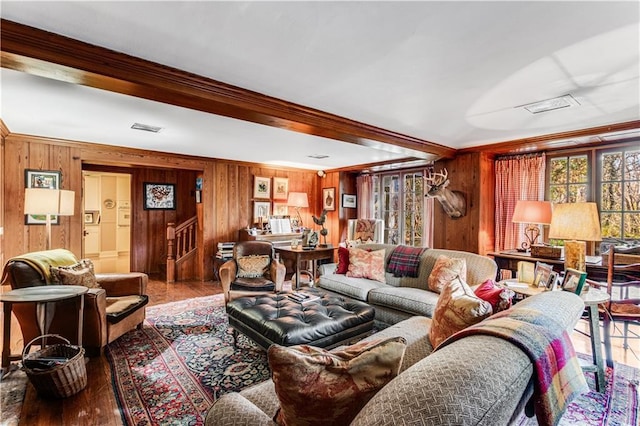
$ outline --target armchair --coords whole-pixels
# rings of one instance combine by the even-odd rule
[[[286,268],[275,255],[272,243],[267,241],[243,241],[235,244],[233,251],[233,258],[222,265],[219,270],[219,274],[226,302],[239,297],[281,291],[286,273]]]
[[[604,287],[611,298],[600,312],[603,323],[607,363],[610,364],[612,359],[610,340],[612,336],[611,331],[612,321],[614,328],[616,322],[623,323],[622,337],[624,350],[628,348],[629,330],[629,324],[640,325],[640,263],[630,264],[615,264],[615,246],[611,245],[608,252],[607,271],[607,279],[606,283],[591,280],[587,280],[590,286],[597,287]],[[632,338],[638,338],[637,334]]]
[[[104,346],[136,327],[141,328],[145,315],[145,306],[148,302],[146,291],[148,276],[143,273],[134,272],[130,273],[94,274],[97,284],[96,288],[90,288],[84,297],[83,334],[82,341],[88,355],[94,356],[102,353]],[[9,285],[14,289],[51,284],[55,283],[49,268],[76,265],[80,262],[69,250],[60,249],[29,253],[9,260],[5,266],[2,275],[2,285]],[[48,332],[62,335],[73,343],[77,344],[77,318],[71,318],[77,311],[73,300],[54,301],[54,312]],[[35,303],[22,303],[14,306],[13,311],[20,325],[24,342],[30,341],[40,334]]]

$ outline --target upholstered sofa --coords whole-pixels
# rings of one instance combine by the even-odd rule
[[[385,283],[367,278],[355,278],[342,274],[336,274],[337,263],[321,265],[318,286],[326,290],[368,303],[374,307],[376,312],[376,321],[386,325],[391,325],[416,315],[432,318],[439,294],[428,289],[428,278],[439,256],[443,255],[454,258],[461,258],[465,260],[467,272],[466,279],[467,284],[472,288],[479,286],[488,279],[495,279],[497,271],[497,266],[494,260],[488,257],[468,252],[440,249],[427,249],[421,254],[418,277],[396,277],[391,273],[385,272]],[[390,256],[396,245],[384,244],[363,244],[356,247],[365,250],[385,250],[385,266]]]
[[[84,296],[83,346],[90,357],[100,355],[106,345],[136,327],[141,328],[145,317],[145,307],[149,301],[146,292],[149,277],[143,272],[95,274],[96,288],[90,288]],[[11,289],[58,284],[53,281],[49,272],[50,267],[62,267],[79,264],[78,260],[72,252],[64,249],[54,249],[45,251],[28,253],[9,260],[4,268],[2,276],[2,285],[10,285]],[[53,302],[55,312],[49,327],[49,333],[58,334],[69,339],[73,344],[77,343],[77,310],[74,299]],[[25,344],[41,334],[38,325],[36,306],[32,303],[21,303],[13,305],[13,312],[18,320]]]
[[[358,413],[351,424],[366,426],[377,424],[462,425],[505,425],[516,419],[525,409],[529,417],[533,415],[532,404],[534,368],[529,356],[515,345],[501,338],[487,335],[468,335],[433,352],[429,337],[431,318],[415,316],[372,335],[364,340],[403,336],[407,345],[399,375],[382,388]],[[273,381],[269,380],[239,392],[224,395],[209,409],[205,425],[271,425],[279,405]],[[513,306],[510,310],[525,310],[554,320],[554,328],[572,330],[584,309],[583,301],[573,293],[556,291],[533,296]]]

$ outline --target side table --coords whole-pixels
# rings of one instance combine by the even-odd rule
[[[78,319],[78,346],[82,346],[82,331],[83,323],[84,295],[89,289],[84,286],[58,285],[47,285],[43,286],[27,287],[13,290],[0,294],[0,301],[3,305],[4,318],[3,333],[3,342],[1,366],[3,376],[9,371],[10,365],[10,361],[20,359],[20,355],[11,355],[10,342],[12,305],[20,303],[35,303],[37,316],[38,325],[41,335],[48,334],[48,329],[53,318],[55,305],[49,302],[53,302],[77,297],[79,298]],[[45,341],[42,345],[46,345]]]
[[[591,288],[587,291],[582,293],[580,296],[583,300],[589,317],[589,331],[591,344],[592,360],[592,365],[587,366],[583,366],[583,370],[588,371],[594,371],[596,378],[596,390],[599,392],[605,392],[605,375],[604,362],[602,354],[602,341],[600,333],[599,320],[599,314],[598,305],[607,302],[610,297],[608,293],[602,290]],[[605,350],[609,358],[611,351],[610,346],[610,342],[605,341]]]
[[[293,248],[285,246],[277,246],[273,249],[284,259],[290,259],[295,261],[296,268],[295,272],[296,276],[296,289],[300,288],[300,281],[301,261],[312,261],[312,280],[315,280],[316,269],[316,265],[315,261],[321,259],[333,259],[335,248],[331,246],[325,247],[317,247],[313,249],[307,250],[300,247],[298,248]]]

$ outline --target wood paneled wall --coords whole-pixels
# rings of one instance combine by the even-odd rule
[[[278,177],[289,177],[289,191],[308,192],[310,208],[301,210],[304,225],[318,229],[310,216],[321,212],[321,195],[323,187],[336,186],[338,198],[345,173],[330,173],[324,178],[320,178],[315,171],[292,169],[280,169],[262,165],[169,154],[147,151],[13,134],[9,134],[5,139],[3,185],[6,199],[13,202],[4,204],[5,236],[4,243],[5,259],[27,252],[45,249],[44,226],[25,225],[23,212],[24,196],[24,169],[59,170],[62,174],[62,188],[76,191],[76,215],[62,218],[59,226],[53,226],[53,247],[65,247],[80,256],[82,244],[81,197],[83,168],[132,174],[132,270],[150,273],[157,272],[166,252],[165,227],[168,221],[180,222],[198,213],[202,237],[199,263],[202,267],[198,278],[209,280],[213,278],[213,263],[217,242],[237,240],[239,229],[251,226],[253,211],[253,176]],[[177,211],[145,211],[142,207],[142,182],[159,182],[176,183]],[[341,231],[342,213],[338,203],[338,210],[330,213],[327,224],[331,226],[328,241],[337,245]],[[196,205],[193,193],[196,175],[203,178],[202,204]]]
[[[467,206],[467,212],[464,217],[453,219],[446,215],[437,200],[434,215],[434,247],[475,252],[483,255],[494,249],[495,175],[493,171],[493,157],[487,153],[470,153],[457,156],[455,159],[436,162],[435,167],[436,172],[446,167],[450,181],[449,189],[463,192],[466,198]]]

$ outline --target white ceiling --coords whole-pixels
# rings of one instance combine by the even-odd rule
[[[0,5],[2,18],[35,27],[385,129],[454,148],[462,148],[640,119],[640,2],[614,2],[456,2],[87,2],[17,2],[3,0]],[[11,132],[254,162],[263,162],[315,169],[329,169],[402,158],[408,156],[391,146],[365,147],[260,125],[34,76],[2,68],[1,116]],[[580,106],[533,115],[517,106],[571,93]],[[164,128],[158,135],[129,129],[135,121]],[[315,160],[307,155],[330,154],[329,159]]]

